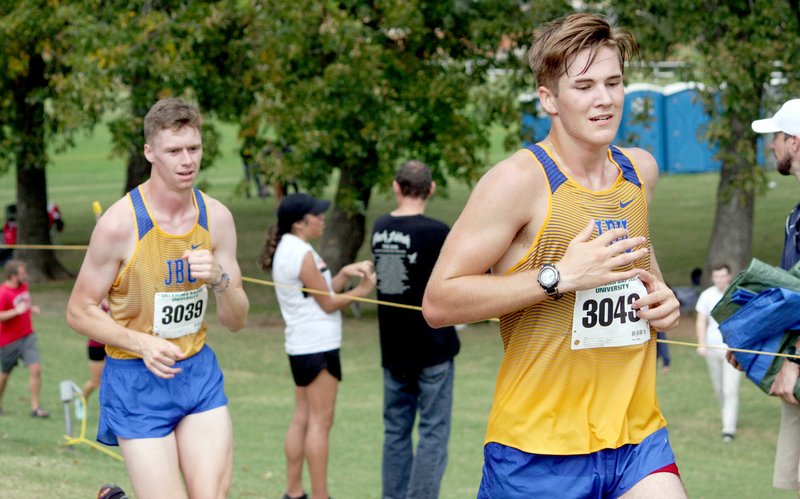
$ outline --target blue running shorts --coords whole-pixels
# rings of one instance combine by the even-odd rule
[[[478,494],[478,499],[581,498],[616,498],[624,494],[645,477],[674,463],[675,459],[669,442],[667,428],[660,428],[638,444],[628,444],[616,449],[604,449],[591,454],[562,456],[530,454],[501,444],[490,442],[484,447],[484,458],[483,475]]]
[[[196,355],[177,362],[175,366],[183,370],[171,379],[162,379],[150,372],[141,359],[118,359],[107,357],[101,380],[99,397],[100,407],[97,441],[106,445],[118,445],[118,437],[127,439],[160,438],[169,435],[185,416],[210,410],[227,405],[228,400],[224,392],[224,380],[215,355],[211,347],[205,346]]]

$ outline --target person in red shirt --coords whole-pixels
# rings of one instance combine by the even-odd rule
[[[16,218],[16,204],[6,205],[6,221],[3,227],[3,244],[8,245],[16,245],[18,228]],[[0,266],[4,266],[6,262],[12,259],[14,250],[13,248],[0,248]]]
[[[6,222],[3,229],[4,243],[11,245],[16,244],[17,238],[18,229],[17,225],[16,220],[12,219]]]
[[[58,204],[50,202],[47,206],[49,228],[52,230],[54,227],[57,232],[62,232],[64,228],[64,224]]]
[[[39,308],[31,304],[31,298],[28,287],[28,277],[25,264],[17,260],[11,260],[5,264],[6,280],[0,286],[0,414],[2,414],[2,395],[11,372],[21,358],[28,368],[30,374],[31,416],[37,418],[45,418],[50,415],[41,408],[39,395],[41,382],[41,363],[32,324],[31,313],[39,314]]]

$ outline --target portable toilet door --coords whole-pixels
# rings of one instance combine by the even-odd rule
[[[721,163],[713,158],[717,151],[716,145],[709,144],[705,138],[709,118],[698,95],[703,86],[692,82],[682,82],[669,85],[664,88],[666,124],[666,170],[675,173],[695,173],[719,171]]]
[[[527,147],[541,141],[546,137],[550,130],[551,122],[549,115],[542,109],[539,99],[538,96],[528,96],[528,98],[520,98],[522,109],[523,107],[521,131],[523,147]]]
[[[666,162],[664,130],[665,125],[663,108],[664,110],[662,87],[646,83],[629,84],[625,89],[624,114],[614,143],[624,147],[638,147],[646,150],[652,154],[659,165],[659,169],[663,170]]]

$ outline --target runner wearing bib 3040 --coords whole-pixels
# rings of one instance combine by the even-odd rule
[[[486,442],[494,442],[535,454],[564,455],[585,454],[640,442],[666,424],[656,401],[655,382],[655,332],[631,310],[631,303],[646,293],[640,281],[636,278],[576,293],[565,293],[560,300],[549,300],[501,317],[500,329],[505,352],[498,376],[493,407],[489,421]],[[530,250],[508,273],[530,270],[561,259],[569,243],[593,218],[596,222],[594,237],[615,227],[627,227],[630,237],[643,236],[649,240],[647,203],[642,183],[634,164],[618,149],[611,145],[608,155],[619,168],[619,177],[610,189],[591,192],[563,173],[544,147],[535,144],[530,151],[546,175],[550,188],[549,214]],[[650,269],[650,253],[626,268]]]

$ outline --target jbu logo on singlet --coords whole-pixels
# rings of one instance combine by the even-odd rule
[[[165,285],[169,286],[174,284],[178,285],[186,283],[192,283],[196,282],[196,279],[192,277],[189,264],[183,259],[166,260],[167,272],[167,277],[164,281]]]
[[[595,220],[595,223],[599,237],[601,235],[606,231],[619,228],[628,229],[628,219],[605,219],[603,220]],[[614,241],[611,243],[621,240],[625,239],[629,236],[625,236]],[[630,252],[630,249],[625,252]]]

